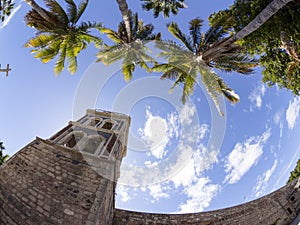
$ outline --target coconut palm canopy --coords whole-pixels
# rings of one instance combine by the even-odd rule
[[[186,8],[187,8],[187,5],[185,4],[185,0],[140,0],[143,2],[142,6],[144,10],[148,11],[152,10],[153,11],[153,15],[156,19],[158,17],[161,12],[164,17],[169,17],[171,13],[175,15],[178,13],[179,9]]]
[[[88,44],[93,43],[99,48],[102,42],[100,37],[91,34],[90,30],[94,28],[99,30],[102,27],[100,23],[85,22],[77,23],[84,12],[88,3],[88,0],[86,0],[77,7],[73,0],[64,0],[67,4],[67,8],[66,12],[58,2],[50,0],[46,0],[46,5],[49,9],[48,11],[43,9],[47,16],[46,18],[34,9],[27,13],[25,19],[27,25],[33,27],[38,31],[37,35],[29,40],[25,45],[25,47],[33,48],[32,53],[36,53],[35,57],[40,59],[44,64],[58,56],[54,69],[55,74],[61,73],[65,66],[66,59],[68,64],[68,69],[72,74],[76,72],[78,66],[77,63],[77,55],[86,48]]]
[[[134,72],[136,65],[138,65],[150,72],[150,68],[146,63],[153,63],[156,61],[147,54],[147,48],[145,45],[147,41],[156,40],[160,40],[160,33],[156,34],[153,33],[154,28],[152,24],[144,25],[143,21],[138,19],[138,14],[132,14],[129,10],[130,33],[127,32],[125,22],[121,21],[118,27],[118,31],[114,31],[108,28],[102,28],[101,31],[107,35],[115,44],[111,46],[106,45],[101,49],[97,55],[98,61],[100,61],[107,65],[117,61],[123,59],[122,68],[123,75],[125,80],[128,81],[132,79],[132,73]]]
[[[211,45],[222,39],[223,39],[224,33],[221,29],[210,28],[206,33],[202,33],[201,29],[203,25],[203,20],[197,18],[190,21],[189,26],[189,35],[184,34],[175,22],[168,25],[168,29],[173,36],[180,40],[183,46],[171,41],[158,42],[156,46],[164,51],[160,54],[168,58],[168,63],[157,65],[152,70],[159,72],[164,72],[162,76],[164,78],[169,78],[175,80],[173,87],[181,83],[183,84],[183,90],[182,101],[185,102],[187,97],[193,92],[197,76],[200,74],[203,82],[208,92],[211,96],[217,107],[221,115],[223,115],[223,113],[219,106],[219,95],[223,94],[227,99],[233,103],[240,101],[238,95],[234,93],[216,73],[211,70],[213,68],[219,69],[223,71],[230,72],[235,71],[244,74],[248,74],[252,72],[257,63],[255,59],[250,58],[246,55],[242,54],[242,50],[240,46],[234,44],[224,52],[209,57],[205,56],[206,49],[210,49]]]

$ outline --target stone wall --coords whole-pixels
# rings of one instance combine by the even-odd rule
[[[9,161],[0,167],[0,224],[3,225],[72,225],[104,225],[112,223],[113,211],[114,183],[102,177],[92,169],[83,157],[81,153],[75,150],[65,148],[37,138],[37,139],[28,145],[11,158]]]
[[[177,225],[224,225],[254,225],[258,224],[265,225],[270,225],[274,224],[279,225],[289,225],[300,211],[300,193],[299,188],[294,182],[262,198],[237,206],[213,211],[189,214],[157,214],[134,212],[124,210],[116,209],[114,213],[114,225],[168,225],[172,224]],[[300,181],[299,179],[298,184],[299,186]]]

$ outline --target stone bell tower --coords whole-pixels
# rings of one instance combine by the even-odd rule
[[[37,224],[46,225],[111,225],[113,220],[114,200],[116,182],[119,176],[121,159],[125,156],[130,118],[123,114],[92,110],[87,110],[87,114],[76,122],[70,122],[67,126],[47,140],[37,138],[18,152],[0,167],[0,224],[10,225],[23,224],[33,225]]]

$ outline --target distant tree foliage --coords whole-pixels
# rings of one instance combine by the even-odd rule
[[[300,159],[299,159],[295,168],[291,173],[290,171],[290,176],[287,182],[287,183],[291,183],[291,182],[299,177],[300,177]]]
[[[3,150],[5,150],[5,148],[2,141],[1,143],[0,141],[0,165],[1,165],[10,157],[7,155],[3,155]]]
[[[12,4],[12,0],[0,0],[0,21],[3,22],[7,16],[9,16],[11,13],[12,8],[13,10],[14,4],[13,2]]]
[[[270,87],[276,84],[281,88],[286,88],[291,90],[296,95],[300,95],[300,22],[300,7],[299,0],[290,2],[269,19],[266,23],[257,30],[239,41],[239,42],[249,54],[260,56],[260,64],[263,68],[263,81],[267,83]],[[220,11],[211,15],[209,19],[212,27],[220,21],[220,20],[225,21],[222,25],[222,29],[229,32],[235,33],[241,30],[250,22],[254,19],[256,15],[264,9],[272,0],[235,0],[234,4],[228,9]]]

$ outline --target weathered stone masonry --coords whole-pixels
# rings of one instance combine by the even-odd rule
[[[296,212],[299,212],[300,204],[299,206],[300,192],[298,188],[294,189],[295,183],[282,188],[262,198],[240,205],[233,207],[212,211],[198,213],[170,215],[162,214],[155,214],[135,212],[131,212],[129,211],[116,209],[114,213],[114,225],[123,225],[127,224],[134,225],[151,225],[149,224],[164,225],[170,224],[179,225],[185,225],[189,224],[200,225],[255,225],[253,224],[269,225],[274,224],[277,220],[277,225],[282,224],[290,224],[296,216]]]
[[[300,180],[284,187],[264,197],[248,203],[224,209],[201,213],[169,215],[137,212],[115,209],[114,205],[115,185],[120,173],[120,163],[126,152],[127,139],[130,120],[128,116],[116,113],[88,110],[86,115],[76,122],[71,122],[63,129],[47,140],[37,138],[22,149],[0,167],[0,225],[145,225],[183,225],[187,224],[202,225],[253,225],[257,224],[268,225],[274,224],[281,225],[289,225],[300,211],[300,192],[299,188]]]

